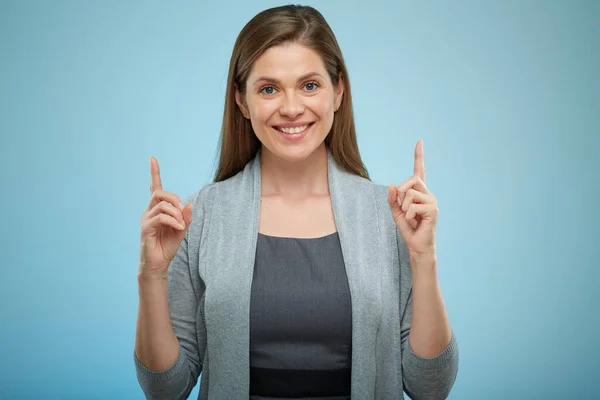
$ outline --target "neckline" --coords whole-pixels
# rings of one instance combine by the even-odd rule
[[[307,241],[325,239],[331,237],[332,237],[338,234],[338,230],[334,232],[323,236],[317,237],[312,237],[304,238],[298,237],[276,236],[264,234],[260,232],[257,234],[260,236],[271,239],[293,240]]]

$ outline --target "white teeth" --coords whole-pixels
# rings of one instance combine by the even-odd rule
[[[290,134],[297,134],[302,132],[306,129],[307,129],[309,125],[308,124],[306,125],[292,128],[288,128],[278,127],[277,129],[285,133]]]

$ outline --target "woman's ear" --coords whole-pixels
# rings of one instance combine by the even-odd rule
[[[343,78],[341,71],[338,76],[338,83],[335,89],[335,98],[334,103],[335,107],[335,111],[337,111],[341,105],[342,100],[345,88],[345,86]]]
[[[246,119],[250,119],[248,109],[245,103],[245,100],[243,96],[239,91],[237,85],[235,88],[235,100],[243,115]]]

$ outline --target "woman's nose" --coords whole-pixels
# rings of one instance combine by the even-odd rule
[[[280,114],[288,117],[292,119],[296,117],[304,112],[304,105],[301,96],[299,96],[294,92],[290,92],[285,95],[282,103],[280,109]]]

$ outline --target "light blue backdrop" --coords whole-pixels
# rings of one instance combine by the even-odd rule
[[[598,399],[600,274],[598,221],[600,120],[600,1],[473,1],[413,1],[311,2],[325,15],[337,35],[350,71],[360,148],[374,182],[399,183],[412,175],[413,147],[423,137],[429,187],[439,200],[439,272],[449,314],[460,344],[460,371],[451,399]],[[238,31],[257,11],[283,3],[271,1],[5,1],[0,2],[0,160],[2,217],[0,299],[0,398],[14,399],[141,399],[132,360],[138,297],[136,279],[139,250],[139,222],[149,196],[149,156],[159,159],[165,188],[184,197],[212,180],[229,57]]]

